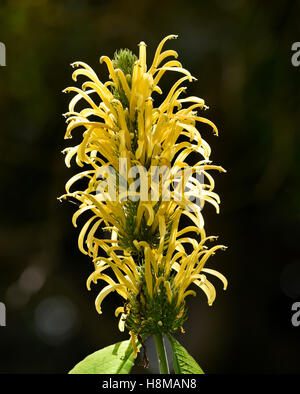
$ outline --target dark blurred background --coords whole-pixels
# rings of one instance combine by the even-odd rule
[[[86,279],[92,271],[91,260],[79,252],[77,245],[78,230],[70,222],[75,205],[57,202],[68,178],[79,170],[74,164],[70,170],[66,168],[61,150],[71,144],[64,141],[65,124],[61,114],[66,112],[70,97],[61,92],[65,87],[73,85],[70,63],[79,59],[91,65],[104,82],[108,77],[106,67],[98,62],[100,55],[112,57],[116,49],[126,47],[137,53],[137,44],[142,40],[147,43],[148,65],[160,40],[168,34],[179,34],[178,40],[169,42],[167,46],[179,52],[181,62],[199,80],[188,86],[188,94],[203,97],[210,108],[205,115],[219,126],[220,135],[217,139],[207,128],[199,129],[212,148],[212,160],[227,169],[227,175],[215,173],[216,189],[222,200],[220,215],[216,215],[213,208],[206,206],[204,211],[207,233],[219,236],[220,242],[229,246],[226,252],[220,252],[210,260],[209,265],[225,274],[230,282],[226,293],[216,279],[217,297],[213,307],[208,307],[205,296],[200,290],[197,297],[188,299],[190,315],[185,327],[186,333],[178,337],[207,373],[299,373],[300,328],[291,324],[292,304],[300,298],[300,251],[299,232],[300,206],[299,103],[300,69],[291,64],[292,43],[300,40],[299,22],[300,4],[296,1],[280,1],[276,2],[235,0],[189,1],[148,1],[2,0],[0,8],[0,41],[6,45],[6,67],[0,67],[1,156],[0,299],[7,307],[7,327],[0,327],[0,373],[65,373],[89,353],[128,337],[118,331],[114,310],[121,300],[118,296],[111,295],[103,303],[103,315],[99,316],[94,307],[94,299],[102,285],[94,286],[91,292],[86,291]],[[153,360],[147,372],[153,373],[157,368]],[[144,373],[143,368],[136,366],[133,372]],[[149,353],[152,358],[153,348],[149,341]]]

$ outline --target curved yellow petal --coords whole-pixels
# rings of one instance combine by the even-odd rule
[[[126,286],[119,284],[115,284],[117,285],[110,285],[106,286],[101,290],[96,299],[95,302],[96,309],[99,314],[102,314],[101,305],[105,297],[111,292],[121,288],[124,289],[125,287]]]

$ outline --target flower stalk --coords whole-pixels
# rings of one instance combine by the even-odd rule
[[[156,348],[159,366],[160,374],[169,374],[169,368],[167,356],[165,346],[164,339],[162,334],[155,334],[154,337]]]

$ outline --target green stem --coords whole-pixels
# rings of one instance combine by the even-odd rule
[[[165,348],[164,341],[162,334],[155,334],[154,337],[159,363],[160,374],[169,374],[169,369],[167,357]]]

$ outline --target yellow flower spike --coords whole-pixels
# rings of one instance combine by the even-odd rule
[[[143,41],[138,46],[138,57],[125,49],[117,52],[112,60],[106,56],[100,57],[100,63],[106,63],[111,81],[101,82],[94,70],[84,62],[74,62],[73,81],[84,79],[80,87],[69,87],[64,91],[73,93],[66,116],[66,139],[72,138],[72,134],[80,132],[82,137],[78,145],[64,149],[66,167],[70,167],[72,159],[83,170],[66,182],[66,193],[60,199],[70,198],[78,202],[78,210],[73,214],[72,223],[76,227],[79,218],[86,218],[78,237],[79,250],[92,258],[94,270],[87,280],[87,288],[98,281],[106,282],[95,301],[97,311],[101,314],[101,305],[105,297],[115,290],[125,301],[124,307],[116,308],[116,316],[120,316],[119,331],[129,330],[136,357],[136,339],[158,332],[163,333],[183,331],[182,326],[186,318],[186,296],[195,294],[191,287],[200,288],[206,295],[209,305],[214,302],[216,291],[213,285],[204,274],[219,278],[226,290],[228,282],[225,276],[215,270],[206,267],[209,258],[219,249],[225,249],[221,244],[210,248],[206,244],[216,237],[206,237],[203,214],[205,203],[213,204],[218,214],[220,202],[210,170],[226,171],[210,161],[211,148],[199,132],[199,124],[208,124],[217,136],[218,130],[214,123],[201,116],[200,112],[209,108],[201,97],[184,95],[187,88],[182,83],[196,80],[178,59],[178,54],[175,50],[163,47],[167,41],[178,37],[170,34],[160,42],[156,50],[151,66],[147,70],[147,48]],[[164,74],[171,71],[178,73],[178,77],[158,106],[152,96],[153,92],[162,93],[159,83]],[[190,166],[189,159],[195,157],[197,163]],[[158,179],[152,180],[156,170],[159,175]],[[181,228],[181,218],[188,222]],[[105,231],[105,239],[101,239],[101,231]]]

